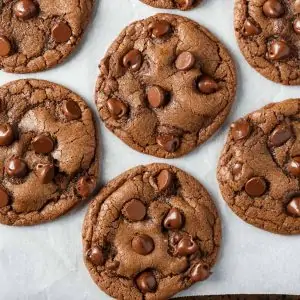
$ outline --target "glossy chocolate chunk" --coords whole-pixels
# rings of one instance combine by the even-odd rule
[[[156,279],[154,275],[151,271],[144,271],[138,275],[136,279],[136,283],[140,291],[145,294],[145,293],[154,292],[157,288],[157,284]]]
[[[242,166],[243,167],[242,163],[238,162],[234,164],[232,168],[232,174],[236,176],[240,174],[242,170]]]
[[[7,175],[11,177],[16,177],[20,178],[26,176],[27,172],[27,166],[25,162],[21,159],[18,157],[13,157],[9,159],[8,159],[5,164],[5,170]]]
[[[284,144],[292,137],[292,132],[290,127],[285,125],[281,125],[277,127],[276,127],[274,131],[271,134],[269,140],[271,146],[276,147],[282,146]]]
[[[48,135],[44,134],[40,134],[34,138],[32,142],[32,146],[33,150],[37,153],[43,154],[47,154],[53,151],[54,147],[54,142],[52,138]]]
[[[123,57],[123,66],[133,71],[137,71],[139,70],[141,66],[143,61],[141,52],[139,50],[135,49],[131,50]]]
[[[287,206],[287,210],[288,214],[294,217],[300,217],[300,197],[296,197],[294,198],[289,202]]]
[[[12,125],[6,124],[1,124],[0,127],[0,146],[7,146],[11,145],[14,140],[14,135],[13,130],[11,126]]]
[[[9,203],[9,196],[7,192],[2,188],[0,186],[0,209],[8,205]]]
[[[182,256],[186,256],[191,255],[199,251],[199,247],[195,241],[190,237],[188,236],[184,236],[179,242],[176,248],[176,255]]]
[[[280,0],[268,0],[264,3],[263,7],[263,11],[266,16],[272,18],[277,18],[281,17],[284,13],[284,7]]]
[[[261,33],[261,29],[250,21],[251,20],[247,19],[246,20],[244,24],[243,33],[246,36],[252,36],[257,35]]]
[[[160,20],[158,21],[152,22],[149,27],[149,28],[152,32],[152,36],[156,38],[160,38],[166,35],[167,34],[171,31],[171,24],[164,20]]]
[[[89,197],[94,191],[96,187],[96,179],[87,175],[86,176],[80,177],[77,183],[77,190],[80,195],[85,198]]]
[[[30,0],[18,0],[14,6],[14,13],[18,18],[23,20],[27,20],[36,16],[38,16],[37,15],[39,11],[38,3],[34,1]]]
[[[5,57],[10,55],[12,51],[12,45],[10,41],[7,37],[0,35],[0,55],[1,57]]]
[[[251,128],[251,127],[248,121],[243,119],[232,124],[231,127],[231,129],[232,135],[235,141],[240,140],[245,138],[250,134]]]
[[[144,234],[142,234],[134,237],[131,244],[132,246],[133,251],[141,255],[147,255],[151,253],[154,249],[154,243],[153,239],[149,236]]]
[[[52,36],[54,40],[58,43],[64,43],[69,41],[72,35],[72,31],[69,25],[64,22],[58,22],[52,29]]]
[[[267,187],[265,179],[261,177],[254,177],[247,181],[247,182],[245,186],[245,190],[248,195],[252,197],[258,197],[263,195],[266,191]]]
[[[193,5],[195,0],[178,0],[176,1],[180,9],[185,10],[186,10],[190,9]]]
[[[293,157],[289,162],[287,166],[287,169],[290,174],[294,176],[300,176],[300,156],[295,156],[297,157]]]
[[[293,28],[294,30],[297,34],[300,34],[300,18],[298,17],[294,20],[293,24]]]
[[[168,213],[163,222],[163,224],[164,228],[169,229],[181,229],[183,225],[183,216],[178,208],[172,208]]]
[[[63,112],[65,116],[68,120],[73,120],[80,119],[82,115],[81,109],[80,109],[79,105],[75,102],[71,100],[66,100],[68,101],[64,101],[63,106],[62,105]]]
[[[135,222],[143,220],[146,215],[147,210],[145,205],[144,204],[144,203],[137,199],[133,199],[131,200],[125,204],[122,210],[123,215],[129,220]]]
[[[103,252],[101,248],[97,246],[95,246],[93,247],[87,251],[86,255],[88,260],[93,264],[96,266],[103,266],[105,261]]]
[[[112,98],[107,101],[107,107],[111,115],[114,119],[119,119],[123,117],[127,113],[128,109],[125,103],[118,99]]]
[[[215,80],[211,77],[207,75],[202,75],[199,80],[197,85],[200,92],[204,94],[210,94],[215,93],[218,89],[218,85]]]
[[[189,51],[185,51],[178,55],[177,60],[176,58],[175,64],[176,68],[181,71],[185,71],[189,70],[193,67],[195,63],[195,59],[194,55],[190,52]]]
[[[268,58],[272,60],[282,60],[288,58],[291,54],[291,49],[285,40],[275,40],[270,43],[268,51]]]
[[[210,273],[208,267],[202,263],[197,263],[192,269],[190,275],[190,279],[191,277],[192,282],[198,282],[206,280],[210,275]]]
[[[166,100],[166,94],[164,90],[161,87],[157,86],[153,86],[147,89],[147,99],[150,106],[154,108],[158,108],[163,106],[165,104]]]
[[[55,168],[53,164],[39,164],[36,166],[35,173],[36,175],[39,180],[42,184],[47,184],[51,182],[54,178],[55,174]]]
[[[178,137],[171,135],[159,135],[156,140],[158,145],[163,149],[168,152],[171,153],[175,152],[179,147],[180,145],[180,141]]]
[[[157,182],[158,190],[160,191],[164,191],[170,187],[172,186],[173,180],[173,174],[168,170],[163,170],[158,174],[157,178]]]

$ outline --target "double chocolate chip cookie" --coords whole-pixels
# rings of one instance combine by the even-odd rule
[[[202,0],[139,0],[141,1],[148,5],[155,7],[167,9],[173,9],[188,10],[193,8],[197,6]]]
[[[100,65],[100,75],[97,82],[96,93],[96,102],[100,116],[107,127],[116,135],[131,147],[141,152],[159,157],[170,158],[181,156],[191,151],[204,142],[221,126],[228,114],[234,100],[236,85],[236,75],[233,61],[224,46],[210,33],[203,27],[189,19],[180,16],[167,14],[159,14],[141,21],[137,21],[125,28],[109,49]]]
[[[71,53],[82,37],[84,31],[91,15],[94,0],[83,0],[79,1],[67,0],[4,0],[0,2],[0,68],[8,72],[21,73],[27,73],[40,71],[51,67],[60,63]]]
[[[235,213],[247,222],[258,227],[272,232],[284,234],[300,234],[300,124],[299,120],[300,112],[300,99],[294,100],[288,100],[275,104],[271,104],[239,120],[232,125],[218,168],[218,178],[222,194],[224,198]]]
[[[236,0],[235,7],[235,27],[236,35],[241,51],[251,66],[267,78],[273,81],[287,85],[300,85],[300,64],[299,49],[300,27],[300,0]]]
[[[110,182],[91,203],[83,225],[83,235],[84,257],[86,265],[95,283],[108,294],[117,299],[131,300],[138,299],[166,299],[197,282],[203,281],[209,277],[211,268],[215,264],[220,243],[221,235],[220,219],[210,196],[201,184],[192,177],[181,170],[165,164],[154,164],[146,166],[140,166],[126,172]]]
[[[55,219],[92,194],[96,186],[98,171],[97,141],[94,123],[91,111],[83,100],[69,90],[53,83],[39,80],[18,80],[0,87],[0,222],[9,225],[31,225]]]

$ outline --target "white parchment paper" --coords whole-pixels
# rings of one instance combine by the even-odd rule
[[[190,173],[203,183],[215,199],[223,222],[223,241],[220,256],[213,275],[209,280],[195,285],[180,295],[202,295],[228,293],[279,293],[300,294],[300,236],[287,237],[271,234],[255,228],[243,222],[231,212],[221,197],[216,179],[216,167],[218,158],[222,149],[230,122],[270,102],[283,100],[292,97],[300,97],[300,87],[286,87],[271,82],[263,78],[248,65],[239,51],[234,35],[233,24],[233,0],[204,0],[203,4],[190,12],[168,11],[186,16],[204,25],[216,35],[230,50],[237,64],[238,70],[238,94],[230,117],[220,131],[205,144],[191,154],[179,159],[165,161],[175,165]],[[88,300],[109,299],[91,280],[82,260],[81,229],[83,219],[87,206],[73,210],[69,215],[47,224],[24,228],[13,228],[0,225],[0,300],[28,299],[33,300]],[[164,11],[148,7],[137,0],[98,0],[95,9],[94,18],[79,50],[64,64],[46,72],[28,75],[14,75],[0,72],[0,85],[12,80],[29,77],[48,80],[62,84],[78,93],[94,107],[93,100],[95,80],[98,74],[98,63],[113,40],[125,26],[131,22]],[[102,170],[102,182],[106,182],[128,169],[137,165],[164,161],[135,152],[120,141],[101,125],[101,141],[103,153]]]

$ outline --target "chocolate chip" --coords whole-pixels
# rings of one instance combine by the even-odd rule
[[[128,68],[133,71],[135,71],[139,70],[142,64],[142,55],[140,51],[135,49],[131,50],[123,57],[123,63],[124,67]]]
[[[54,25],[54,27],[52,29],[52,36],[54,40],[58,43],[64,43],[68,41],[72,35],[72,31],[69,25],[63,22],[59,22],[58,24]]]
[[[7,146],[11,145],[14,140],[14,135],[13,130],[11,126],[12,125],[6,124],[1,124],[0,127],[0,146]]]
[[[248,195],[252,197],[257,197],[262,196],[265,192],[267,187],[265,179],[260,177],[254,177],[247,181],[247,182],[245,186],[245,190]]]
[[[246,138],[250,133],[251,128],[249,122],[243,119],[232,124],[231,127],[231,129],[232,135],[235,141],[240,140]]]
[[[9,55],[12,51],[12,46],[10,41],[4,36],[0,36],[0,55],[1,57],[5,57]]]
[[[183,225],[183,217],[179,209],[176,208],[172,208],[168,213],[163,222],[163,224],[164,228],[169,229],[181,229]]]
[[[5,168],[7,174],[12,177],[16,177],[20,178],[26,176],[27,172],[27,166],[25,162],[21,159],[18,157],[13,157],[6,161]]]
[[[154,108],[158,108],[164,105],[166,101],[166,94],[164,90],[161,87],[157,86],[153,86],[147,89],[147,99],[150,106]]]
[[[149,236],[144,234],[140,234],[142,235],[135,236],[132,241],[132,249],[137,253],[141,255],[147,255],[151,253],[154,249],[154,243],[153,239]]]
[[[9,203],[9,198],[8,194],[4,189],[0,188],[0,208],[2,208],[8,205]]]
[[[295,19],[293,23],[293,27],[295,32],[298,34],[300,34],[300,19],[299,17]]]
[[[35,173],[39,180],[42,184],[47,184],[51,182],[54,178],[55,174],[55,169],[53,164],[38,164],[35,169]]]
[[[104,255],[102,249],[99,248],[101,247],[95,246],[93,247],[87,251],[86,256],[91,263],[96,266],[100,266],[104,265],[105,259],[104,260]]]
[[[194,0],[177,0],[178,7],[183,10],[185,10],[189,9],[193,6],[194,2]]]
[[[71,100],[66,100],[68,101],[64,101],[62,108],[64,114],[68,120],[75,120],[81,118],[82,114],[81,110],[78,104],[75,102]]]
[[[197,263],[192,269],[190,275],[191,281],[195,283],[196,282],[204,281],[205,280],[209,277],[211,273],[209,271],[208,267],[202,263]]]
[[[271,146],[276,147],[282,146],[285,143],[292,137],[292,133],[291,128],[285,125],[279,125],[272,133],[269,139]]]
[[[294,9],[295,13],[300,13],[300,0],[296,0],[294,3]]]
[[[43,154],[47,154],[53,151],[54,147],[54,143],[53,139],[49,136],[44,134],[41,134],[39,135],[33,139],[32,144],[31,144],[33,149],[36,153]]]
[[[288,214],[289,214],[294,217],[300,217],[300,197],[296,197],[292,199],[287,206],[287,210]]]
[[[175,152],[179,147],[180,146],[180,142],[179,138],[172,135],[159,135],[156,140],[158,145],[163,149],[168,152],[171,153]]]
[[[291,54],[291,49],[285,40],[275,40],[270,43],[268,51],[268,58],[272,60],[280,60],[288,58]]]
[[[31,0],[19,0],[14,6],[14,13],[16,16],[17,17],[23,20],[27,20],[36,16],[37,15],[39,10],[38,5],[37,3]]]
[[[284,13],[284,8],[282,4],[279,0],[268,0],[264,3],[263,7],[263,11],[266,16],[272,18],[277,18],[281,17]]]
[[[166,170],[162,170],[157,177],[157,183],[158,189],[159,191],[163,191],[167,189],[172,185],[173,181],[173,175],[170,171]]]
[[[122,210],[122,213],[128,220],[133,221],[139,221],[143,220],[146,214],[146,208],[144,204],[139,200],[135,199],[133,199],[131,200],[125,204]]]
[[[246,36],[252,36],[257,35],[261,33],[261,29],[254,24],[248,19],[247,18],[244,24],[243,31],[243,35]]]
[[[199,251],[199,248],[197,244],[191,237],[185,236],[179,242],[176,248],[176,255],[182,256],[186,256],[191,255]]]
[[[107,263],[106,264],[107,269],[111,270],[115,270],[118,269],[119,265],[120,267],[120,262],[116,261],[112,261]]]
[[[114,119],[119,119],[123,117],[127,113],[128,109],[125,103],[120,100],[113,98],[112,98],[107,101],[107,107],[111,115]]]
[[[92,194],[96,187],[96,181],[94,178],[87,175],[86,176],[80,177],[77,183],[77,190],[80,195],[85,198],[89,197]]]
[[[242,170],[243,165],[239,162],[238,162],[234,164],[232,168],[232,174],[236,176],[239,175]]]
[[[149,28],[152,32],[152,36],[156,38],[159,38],[167,34],[171,31],[171,25],[167,21],[161,20],[162,21],[158,21],[152,22],[149,27]]]
[[[139,289],[142,293],[155,292],[155,291],[157,288],[157,284],[156,279],[154,275],[151,271],[144,271],[138,275],[136,279],[136,283]]]
[[[218,89],[218,85],[215,80],[211,77],[207,75],[202,75],[199,80],[197,85],[200,92],[206,94],[210,94],[215,93]]]
[[[175,62],[175,65],[178,70],[185,71],[189,70],[194,67],[195,62],[195,58],[193,54],[191,52],[185,51],[178,55],[178,56]]]
[[[288,172],[292,175],[296,176],[300,176],[300,156],[296,156],[298,157],[293,157],[288,164],[287,167]]]

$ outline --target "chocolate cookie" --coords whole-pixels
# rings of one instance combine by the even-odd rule
[[[202,185],[192,177],[181,170],[165,164],[154,164],[146,166],[139,166],[124,173],[110,182],[91,203],[83,225],[83,233],[84,257],[86,265],[95,283],[108,294],[117,299],[131,300],[138,299],[166,299],[197,282],[207,279],[211,275],[210,270],[215,263],[220,244],[221,234],[220,220],[212,199]]]
[[[234,99],[236,87],[236,76],[234,64],[226,49],[213,35],[200,25],[186,18],[175,15],[165,14],[160,14],[134,23],[125,28],[112,45],[100,65],[101,73],[97,81],[96,94],[96,103],[101,117],[107,127],[116,135],[131,147],[141,152],[159,157],[171,158],[181,156],[191,151],[204,142],[221,126],[228,114]]]
[[[198,5],[201,1],[202,0],[139,0],[141,1],[148,5],[155,7],[167,9],[173,9],[188,10],[193,8]]]
[[[223,197],[234,212],[248,223],[272,232],[284,234],[295,234],[300,233],[300,185],[299,181],[300,171],[300,124],[299,120],[300,112],[300,99],[287,100],[280,103],[268,105],[257,111],[239,120],[232,125],[218,168],[218,179]]]
[[[0,174],[1,178],[0,191],[0,222],[9,225],[31,225],[51,220],[65,213],[92,193],[95,188],[98,172],[97,138],[91,110],[81,98],[69,90],[56,84],[40,80],[18,80],[0,87]]]
[[[68,0],[4,0],[0,2],[0,68],[8,72],[21,73],[26,73],[35,72],[47,69],[60,63],[72,52],[82,37],[83,33],[91,15],[94,0],[81,0],[79,5],[78,1]]]
[[[300,59],[299,55],[300,19],[300,0],[236,0],[235,5],[235,26],[236,36],[241,50],[249,64],[265,77],[273,81],[287,85],[300,85]]]

